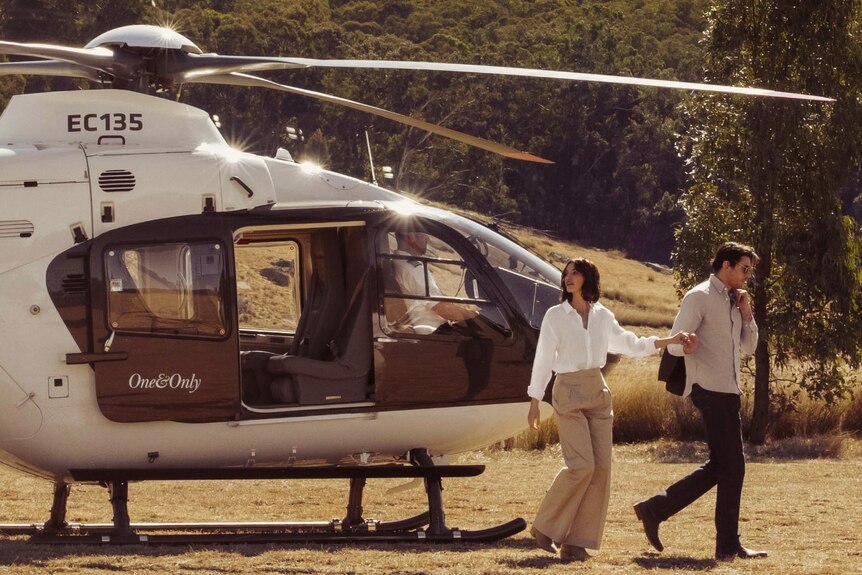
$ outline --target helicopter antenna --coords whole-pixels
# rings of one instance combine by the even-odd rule
[[[372,184],[376,186],[378,184],[376,179],[376,175],[375,171],[369,137],[368,131],[366,128],[365,132],[365,136],[367,147],[370,166],[372,178]]]

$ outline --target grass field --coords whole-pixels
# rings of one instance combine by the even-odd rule
[[[319,544],[115,547],[88,545],[51,546],[27,543],[25,537],[0,537],[0,574],[181,574],[196,575],[247,574],[522,574],[572,572],[591,574],[644,573],[689,573],[789,575],[850,575],[862,572],[862,538],[858,525],[862,512],[862,442],[843,432],[862,429],[862,386],[856,397],[832,407],[803,399],[773,414],[773,436],[790,438],[755,449],[747,471],[741,526],[744,544],[771,552],[769,559],[720,563],[713,560],[712,493],[661,527],[666,550],[659,555],[649,548],[631,509],[632,503],[661,489],[703,462],[703,444],[662,441],[616,446],[612,495],[603,549],[585,564],[561,566],[555,557],[535,548],[526,532],[493,544],[420,545],[416,544],[323,545]],[[130,488],[130,513],[133,522],[306,521],[344,517],[348,490],[347,480],[276,482],[190,482],[133,484]],[[478,478],[447,480],[444,493],[448,526],[475,530],[521,517],[529,520],[561,464],[554,426],[547,421],[539,432],[527,432],[509,442],[510,450],[492,450],[464,455],[459,463],[484,463],[488,470]],[[519,239],[560,268],[569,257],[587,256],[601,268],[605,302],[623,324],[644,335],[667,333],[679,304],[672,278],[616,253],[593,250],[526,233]],[[665,392],[655,379],[658,358],[624,359],[608,377],[616,410],[615,438],[620,441],[697,436],[700,423],[690,406]],[[0,523],[44,522],[51,506],[51,484],[0,469]],[[425,510],[424,492],[418,489],[396,494],[385,492],[404,481],[371,479],[366,490],[365,517],[386,520],[405,518]],[[281,328],[251,296],[252,292],[271,293],[258,270],[275,265],[272,257],[256,254],[241,266],[245,321]],[[69,522],[111,522],[107,489],[95,486],[76,486],[69,501]],[[289,308],[279,308],[272,317],[296,317],[294,297],[280,297]],[[539,445],[548,446],[543,450],[522,450]],[[290,260],[290,254],[278,254],[278,260]]]
[[[53,546],[30,544],[20,537],[0,537],[0,574],[74,573],[79,574],[380,574],[519,574],[573,572],[592,574],[637,573],[793,574],[846,575],[862,571],[862,537],[857,523],[862,515],[862,452],[857,441],[842,459],[775,460],[756,458],[748,464],[741,525],[744,543],[770,551],[770,557],[757,561],[714,562],[712,516],[715,495],[711,493],[661,527],[665,553],[652,552],[633,517],[630,505],[693,469],[696,460],[677,462],[693,451],[689,445],[658,443],[616,446],[612,497],[603,548],[585,564],[561,566],[553,556],[535,548],[526,532],[493,544],[420,545],[416,544],[321,545],[317,544],[154,547]],[[130,490],[130,511],[133,521],[200,520],[316,520],[343,516],[347,492],[346,480],[316,482],[193,482],[133,484]],[[561,464],[557,447],[540,452],[494,451],[462,455],[460,462],[486,464],[486,473],[474,479],[452,479],[445,483],[444,497],[449,527],[480,528],[521,516],[530,520],[538,502]],[[50,484],[0,470],[0,522],[26,522],[45,519],[50,505]],[[365,502],[366,517],[388,520],[407,516],[422,510],[423,491],[419,490],[389,496],[384,491],[399,481],[371,480]],[[106,489],[85,485],[72,491],[69,520],[105,523],[111,519]]]

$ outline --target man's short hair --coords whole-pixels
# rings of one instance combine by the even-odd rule
[[[718,272],[722,267],[724,261],[728,261],[732,267],[735,267],[742,257],[748,256],[751,260],[753,266],[760,260],[753,248],[747,245],[735,242],[726,242],[719,247],[712,262],[712,268],[714,272]]]
[[[564,271],[571,263],[578,272],[584,277],[584,281],[581,291],[582,297],[587,301],[593,303],[598,301],[601,295],[600,278],[600,274],[596,264],[585,258],[570,259],[564,267]],[[571,303],[573,296],[566,290],[564,273],[561,282],[561,301],[567,301]]]

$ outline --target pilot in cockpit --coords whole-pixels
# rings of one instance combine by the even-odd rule
[[[478,316],[478,312],[456,303],[439,301],[404,299],[407,310],[407,322],[416,334],[428,334],[448,328],[451,324],[472,319]],[[393,278],[399,292],[406,295],[426,296],[426,278],[425,267],[421,260],[399,259],[392,259]],[[394,255],[422,257],[426,254],[429,238],[428,234],[417,232],[396,232],[397,250]],[[430,270],[427,274],[428,288],[427,295],[431,297],[439,297],[443,296]]]

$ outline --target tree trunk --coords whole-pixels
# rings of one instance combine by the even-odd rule
[[[755,353],[755,377],[754,406],[748,440],[751,444],[761,445],[765,442],[769,418],[770,398],[769,389],[770,373],[769,346],[765,336],[766,329],[760,329],[760,338]]]
[[[769,386],[770,376],[769,337],[770,327],[767,315],[767,306],[769,298],[767,283],[764,279],[769,278],[771,270],[771,251],[768,245],[769,241],[765,241],[757,249],[760,260],[757,273],[762,279],[756,283],[754,298],[754,318],[758,326],[759,338],[755,353],[755,376],[754,405],[748,442],[761,446],[765,441],[768,426],[770,402]]]

